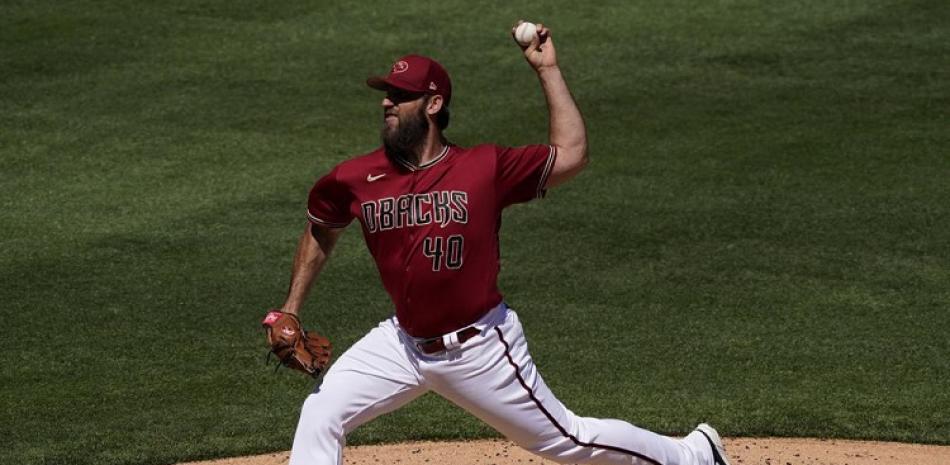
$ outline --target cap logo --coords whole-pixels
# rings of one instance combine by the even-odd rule
[[[430,82],[429,85],[429,89],[432,90],[437,90],[437,86],[434,82]]]
[[[397,73],[401,73],[407,71],[409,67],[409,64],[405,61],[399,61],[395,63],[394,64],[392,68],[392,73],[396,74]]]

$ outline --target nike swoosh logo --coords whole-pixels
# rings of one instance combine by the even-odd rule
[[[373,182],[387,175],[385,173],[374,176],[368,173],[367,178],[366,177],[367,182]]]

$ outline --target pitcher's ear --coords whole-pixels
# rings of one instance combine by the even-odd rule
[[[442,95],[435,94],[430,96],[427,102],[426,110],[427,114],[431,115],[435,115],[439,113],[443,107],[444,103],[444,99]]]

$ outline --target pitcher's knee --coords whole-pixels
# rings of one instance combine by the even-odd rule
[[[319,401],[318,396],[310,396],[305,402],[302,409],[296,435],[308,437],[311,440],[321,440],[342,441],[344,436],[344,422],[343,413],[333,409],[331,405]]]
[[[326,416],[306,418],[302,418],[298,427],[299,434],[306,436],[316,440],[330,440],[340,442],[343,437],[343,430],[342,423]]]
[[[526,441],[520,445],[527,450],[543,458],[557,463],[570,464],[600,464],[633,463],[627,453],[621,453],[619,448],[601,444],[603,438],[596,434],[597,430],[591,423],[591,419],[572,417],[565,424],[565,429],[558,429],[556,433],[551,432],[533,441]]]
[[[574,444],[559,444],[550,444],[540,448],[537,447],[528,449],[528,450],[544,459],[560,463],[570,463],[572,458],[572,454],[569,454],[570,448]]]
[[[566,436],[562,436],[537,442],[533,444],[523,444],[522,447],[528,451],[543,458],[557,463],[570,464],[587,462],[591,454],[589,449],[577,443],[573,438]]]

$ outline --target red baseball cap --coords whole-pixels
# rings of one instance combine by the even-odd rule
[[[442,95],[447,106],[451,98],[451,82],[447,72],[438,62],[428,57],[413,54],[401,57],[393,65],[389,74],[384,77],[379,76],[368,78],[366,82],[370,87],[380,90],[386,90],[394,88],[414,93],[436,95]]]

